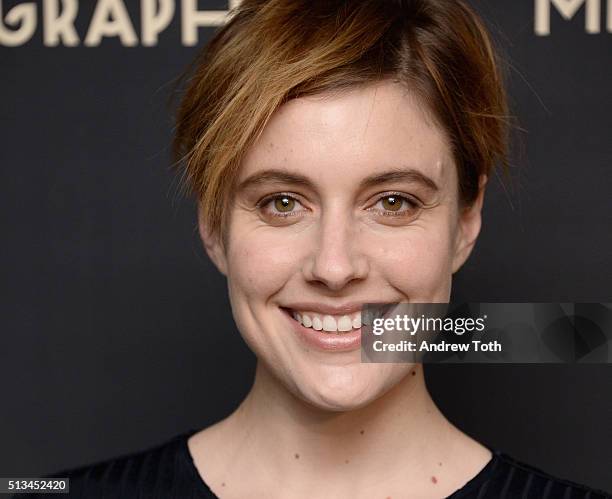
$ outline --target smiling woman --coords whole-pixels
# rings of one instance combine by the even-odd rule
[[[384,81],[347,90],[338,95],[304,97],[287,102],[272,117],[258,139],[245,155],[230,202],[226,244],[209,234],[206,218],[201,213],[200,230],[211,258],[227,277],[235,320],[247,343],[276,378],[295,396],[322,409],[348,411],[371,403],[408,372],[411,367],[360,364],[360,311],[363,303],[412,301],[435,302],[449,301],[451,272],[463,262],[479,228],[477,209],[468,210],[459,217],[456,173],[444,133],[428,124],[416,103],[397,83]],[[347,332],[328,334],[338,329],[338,322]]]
[[[452,276],[468,259],[479,233],[485,184],[496,162],[505,163],[508,114],[500,70],[487,33],[476,14],[459,0],[368,0],[362,1],[246,0],[196,60],[177,118],[176,151],[185,184],[198,201],[198,228],[207,253],[226,278],[233,315],[239,331],[258,359],[253,387],[238,409],[217,424],[182,435],[158,448],[69,473],[75,495],[105,489],[113,498],[133,496],[251,498],[451,498],[604,497],[602,493],[553,477],[478,442],[451,424],[432,402],[419,364],[361,363],[361,307],[367,303],[423,302],[444,303],[450,299]]]

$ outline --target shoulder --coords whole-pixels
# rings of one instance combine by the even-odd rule
[[[494,450],[492,459],[482,471],[462,488],[453,494],[449,499],[467,499],[472,497],[482,499],[495,498],[516,499],[534,498],[595,499],[612,499],[612,495],[602,490],[595,489],[566,479],[554,476],[536,467],[520,461],[513,457],[498,450]]]
[[[69,478],[69,498],[83,498],[106,497],[118,498],[147,497],[179,497],[190,496],[191,488],[182,492],[181,487],[190,487],[189,477],[182,477],[186,469],[183,462],[182,447],[187,435],[182,434],[154,447],[87,465],[60,471],[47,476],[44,478]],[[18,494],[18,499],[46,497],[38,494]]]

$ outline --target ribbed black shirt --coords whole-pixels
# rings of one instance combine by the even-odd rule
[[[48,478],[70,477],[70,494],[55,497],[115,499],[125,498],[208,499],[217,497],[201,478],[193,462],[187,446],[187,439],[198,430],[190,430],[154,448],[91,465],[56,473]],[[463,487],[446,499],[558,499],[612,499],[612,495],[565,480],[556,478],[538,469],[518,461],[498,450],[492,450],[493,456],[484,468]],[[51,496],[34,494],[20,494],[13,497],[20,499],[37,497],[46,498]]]

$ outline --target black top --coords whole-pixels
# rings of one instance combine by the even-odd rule
[[[70,478],[70,493],[55,497],[117,499],[121,498],[212,499],[217,498],[200,476],[193,462],[187,446],[187,439],[199,430],[190,430],[155,448],[82,467],[57,473],[47,478]],[[538,469],[520,462],[497,450],[491,449],[493,457],[482,470],[463,487],[446,499],[558,499],[612,499],[612,495],[565,480],[555,478]],[[36,494],[20,494],[13,497],[20,499],[38,497],[42,499],[50,497]]]

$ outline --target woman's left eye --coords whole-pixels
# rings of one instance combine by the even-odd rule
[[[379,198],[377,202],[372,206],[371,210],[380,211],[386,216],[400,216],[413,215],[421,207],[415,200],[403,195],[392,193],[394,194],[387,194]]]

